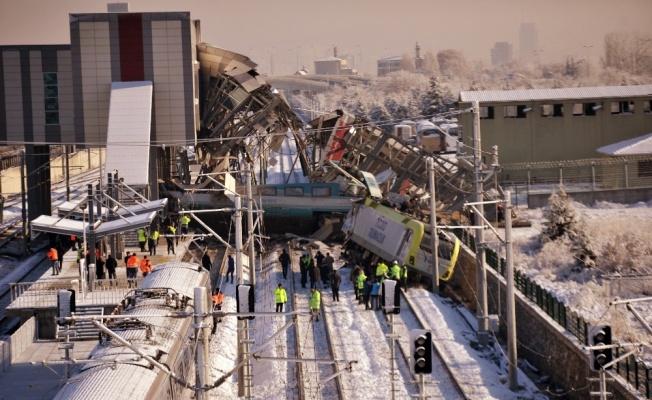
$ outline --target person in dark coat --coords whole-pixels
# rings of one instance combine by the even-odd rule
[[[338,270],[333,270],[333,271],[330,277],[330,283],[332,291],[333,299],[333,301],[335,301],[339,302],[339,287],[341,283],[342,278],[341,275]]]
[[[321,280],[321,276],[319,268],[315,265],[313,265],[310,270],[309,272],[310,276],[310,285],[311,289],[317,289],[317,283]]]
[[[235,283],[234,282],[235,262],[234,258],[230,255],[228,257],[228,267],[226,277],[226,279],[227,283],[229,279],[229,274],[231,278],[231,284]]]
[[[373,283],[372,285],[371,277],[367,277],[366,281],[364,282],[363,295],[363,301],[365,305],[365,310],[369,310],[371,309],[370,304],[371,292],[373,288]]]
[[[326,257],[319,251],[317,251],[314,258],[316,262],[317,267],[320,268],[321,268],[323,260]]]
[[[283,278],[287,280],[287,274],[289,265],[291,260],[289,255],[285,249],[284,248],[279,258],[279,262],[281,263],[282,269]]]
[[[99,256],[96,260],[96,265],[95,263],[96,269],[96,278],[99,280],[105,279],[105,262],[103,258]]]
[[[328,287],[330,278],[333,271],[333,266],[334,260],[332,256],[327,252],[322,262],[320,269],[322,280],[324,287]]]
[[[113,254],[109,254],[107,259],[106,262],[106,267],[108,274],[108,279],[117,279],[116,272],[117,263],[116,259],[111,255]]]
[[[212,262],[209,255],[207,250],[206,250],[203,255],[201,260],[202,264],[202,265],[206,270],[210,271],[212,267]]]

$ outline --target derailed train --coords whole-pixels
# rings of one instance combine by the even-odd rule
[[[91,362],[82,367],[79,373],[72,376],[57,394],[55,399],[96,399],[104,397],[118,399],[176,399],[189,397],[187,386],[195,383],[195,356],[196,346],[192,345],[196,338],[192,315],[196,287],[207,287],[204,303],[208,308],[211,293],[209,272],[196,264],[184,262],[171,262],[158,265],[143,280],[140,286],[128,295],[116,309],[114,318],[108,315],[106,325],[118,338],[100,333],[100,342],[91,353]],[[143,354],[154,360],[163,370],[144,358]]]
[[[431,236],[424,223],[383,205],[372,199],[366,198],[363,202],[353,205],[345,220],[342,230],[348,233],[348,240],[354,243],[362,249],[386,261],[396,260],[399,264],[407,266],[414,277],[416,272],[421,276],[431,280],[433,273],[432,263]],[[460,242],[455,236],[447,232],[439,232],[439,244],[438,253],[441,270],[440,280],[447,281],[451,278],[460,251]]]

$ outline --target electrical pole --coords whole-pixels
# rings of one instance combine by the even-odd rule
[[[506,191],[504,197],[504,207],[503,211],[505,223],[505,238],[506,260],[506,285],[507,287],[506,298],[507,313],[506,318],[508,334],[508,367],[509,389],[515,393],[518,389],[517,358],[516,323],[515,310],[514,281],[513,249],[511,236],[512,236],[511,195],[510,191]]]
[[[475,101],[472,104],[474,117],[473,122],[474,164],[474,169],[475,177],[474,184],[475,200],[478,204],[474,220],[474,224],[476,227],[476,234],[475,249],[477,262],[476,275],[476,289],[478,305],[477,315],[478,323],[478,340],[481,346],[486,346],[488,342],[488,318],[487,287],[485,263],[484,234],[484,222],[482,216],[484,214],[483,197],[483,185],[481,165],[482,164],[481,153],[480,115],[479,102]]]
[[[210,309],[206,301],[207,297],[206,287],[194,287],[194,309],[195,337],[198,343],[196,354],[196,372],[197,382],[196,399],[201,400],[206,400],[209,396],[206,396],[206,388],[210,380],[210,369],[209,340],[211,329],[210,325],[207,323],[208,313]]]
[[[251,284],[255,285],[256,281],[255,274],[255,245],[253,211],[253,201],[250,164],[248,162],[245,166],[246,184],[247,215],[248,231],[248,243],[249,267],[249,279]]]
[[[427,161],[429,173],[429,181],[431,192],[430,212],[431,238],[431,249],[433,273],[432,286],[432,290],[434,294],[439,295],[439,266],[438,249],[439,245],[438,236],[436,230],[436,199],[435,176],[435,171],[434,160],[432,157],[428,157]]]
[[[25,150],[21,150],[20,155],[20,164],[21,186],[21,192],[22,208],[21,212],[22,220],[23,251],[23,255],[27,254],[28,249],[27,226],[27,217],[26,210],[27,212],[26,201],[25,174]]]

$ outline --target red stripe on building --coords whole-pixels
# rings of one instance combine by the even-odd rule
[[[144,81],[144,62],[143,45],[142,18],[142,14],[119,14],[118,19],[119,33],[120,59],[121,81]]]

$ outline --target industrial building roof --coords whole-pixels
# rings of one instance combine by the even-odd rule
[[[620,98],[647,96],[652,97],[652,85],[635,85],[631,86],[612,86],[590,87],[561,88],[555,89],[530,89],[508,90],[468,91],[462,91],[459,98],[461,102],[470,102],[474,101],[483,102],[502,102],[525,101],[560,100],[587,99]]]
[[[597,151],[604,154],[615,156],[649,155],[652,154],[652,133],[648,133],[648,134],[638,137],[619,142],[599,148]]]

